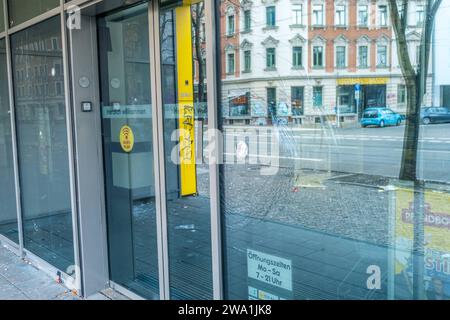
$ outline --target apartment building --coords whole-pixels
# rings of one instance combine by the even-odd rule
[[[340,123],[356,123],[363,110],[372,106],[387,106],[400,113],[406,113],[406,91],[398,61],[394,32],[390,22],[388,4],[386,0],[261,0],[255,1],[245,0],[238,3],[224,0],[221,5],[221,24],[226,33],[222,35],[222,76],[225,86],[222,95],[224,101],[223,116],[231,123],[256,124],[263,125],[275,122],[282,124],[312,124],[324,121],[336,122],[339,115]],[[420,1],[411,1],[409,8],[407,36],[414,65],[417,65],[417,55],[421,34],[421,27],[424,17],[424,4]],[[424,104],[428,106],[431,102],[431,79]]]

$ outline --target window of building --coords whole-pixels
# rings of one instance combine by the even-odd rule
[[[234,74],[235,72],[235,54],[233,53],[228,53],[227,56],[227,74]]]
[[[419,45],[421,44],[417,45],[415,49],[416,51],[415,60],[416,58],[416,66],[419,66],[421,59],[420,60],[421,56],[421,45]]]
[[[397,96],[398,96],[397,102],[400,104],[402,104],[406,103],[406,86],[401,84],[399,85],[398,86],[398,92]]]
[[[346,47],[344,46],[336,46],[336,67],[339,68],[345,68],[346,66]]]
[[[46,65],[51,69],[57,64],[62,65],[63,61],[62,51],[55,49],[61,47],[61,22],[60,17],[56,16],[12,35],[11,40],[12,64],[13,72],[26,68],[29,72],[24,84],[29,88],[28,96],[26,100],[19,98],[17,89],[18,85],[16,78],[14,83],[15,104],[17,115],[26,115],[16,117],[18,157],[22,169],[20,173],[22,214],[23,218],[24,242],[25,247],[54,266],[61,270],[66,270],[70,266],[74,265],[74,254],[72,220],[72,212],[70,191],[69,154],[67,141],[66,113],[58,111],[58,104],[65,106],[64,87],[60,77],[47,77],[46,80],[55,91],[59,89],[58,95],[48,96],[38,94],[37,90],[33,90],[36,81],[31,74],[35,66]],[[36,39],[58,43],[47,50],[43,51],[33,45]],[[18,49],[29,43],[27,51]],[[61,68],[61,75],[65,72]],[[31,2],[27,1],[26,6]]]
[[[230,100],[229,104],[230,108],[230,116],[233,117],[238,117],[249,116],[250,114],[250,102],[251,96],[249,91],[245,92],[245,93],[241,91],[237,94],[233,96]]]
[[[272,88],[267,88],[267,101],[269,118],[271,118],[275,117],[277,113],[276,109],[277,103],[277,93],[276,88],[270,87]]]
[[[0,42],[0,151],[0,175],[1,179],[0,188],[0,233],[16,243],[19,243],[16,204],[16,195],[15,191],[13,159],[12,137],[10,111],[7,70],[6,45],[5,39],[1,39]],[[20,87],[18,91],[21,92]]]
[[[57,38],[53,37],[51,40],[52,46],[52,50],[58,50],[59,48],[59,43]]]
[[[316,108],[324,106],[323,105],[323,87],[321,86],[314,86],[313,89],[313,107],[317,107]]]
[[[295,86],[297,87],[291,87],[291,103],[292,115],[295,116],[300,116],[304,115],[304,87],[299,87]]]
[[[364,45],[358,47],[358,66],[361,68],[367,68],[368,66],[368,55],[369,49],[368,51],[368,46]]]
[[[267,69],[272,69],[276,67],[276,52],[275,48],[266,48],[266,65]]]
[[[222,243],[224,299],[240,300],[268,298],[278,300],[413,299],[417,297],[445,299],[450,297],[450,275],[442,267],[444,257],[450,250],[449,229],[423,221],[426,217],[450,215],[450,171],[443,161],[450,160],[450,145],[427,143],[426,150],[417,150],[417,159],[404,160],[412,154],[405,142],[421,138],[404,131],[405,114],[408,95],[400,84],[406,84],[397,65],[390,71],[393,61],[397,64],[395,39],[390,29],[378,27],[378,6],[390,2],[386,0],[298,0],[254,2],[261,11],[260,22],[265,26],[265,3],[277,3],[277,20],[280,32],[266,32],[252,38],[253,74],[236,79],[216,78],[221,94],[218,100],[219,128],[223,130],[224,160],[220,166],[220,208]],[[316,28],[316,32],[293,27],[292,7],[298,3],[304,3],[305,25],[308,21],[314,30],[313,5],[324,4],[324,21],[333,24]],[[244,94],[251,88],[250,114],[245,117],[230,117],[230,99]],[[424,98],[423,106],[450,106],[450,90],[440,89],[437,83]],[[348,33],[334,29],[335,4],[346,4]],[[276,48],[277,72],[259,72],[266,67],[266,48]],[[421,127],[425,135],[443,136],[450,125],[426,126],[425,121]],[[303,66],[313,69],[309,77],[293,68],[299,60],[297,47],[303,47]],[[409,25],[410,57],[415,62],[415,28]],[[358,5],[367,5],[367,15],[359,21],[369,24],[358,31]],[[245,39],[240,39],[242,71],[244,67]],[[345,57],[346,69],[337,69],[336,64]],[[415,23],[415,4],[411,3],[411,22]],[[225,66],[226,55],[218,51],[217,57]],[[225,22],[216,26],[222,29],[220,39],[224,39]],[[235,105],[243,107],[245,99],[236,99]],[[373,139],[384,132],[389,139]],[[265,269],[269,274],[267,278],[260,277]],[[377,282],[367,285],[369,276]],[[387,25],[392,26],[388,10]],[[196,220],[188,223],[199,227]],[[376,65],[387,65],[378,70]]]
[[[59,96],[63,94],[63,84],[60,82],[56,82],[56,96],[57,94]]]
[[[10,28],[17,25],[37,16],[57,7],[61,4],[59,0],[32,0],[34,1],[26,0],[8,0],[9,20]]]
[[[228,15],[227,18],[227,35],[232,36],[230,35],[234,35],[235,31],[235,16],[233,15]]]
[[[249,32],[251,29],[251,10],[245,10],[244,13],[244,31]]]
[[[338,86],[337,89],[337,107],[341,115],[343,114],[347,114],[356,113],[356,106],[354,96],[354,86]]]
[[[267,27],[272,27],[276,26],[276,11],[275,6],[270,6],[266,7],[266,23]]]
[[[299,46],[295,46],[297,47],[293,47],[293,67],[295,68],[299,68],[303,66],[303,48]]]
[[[293,16],[293,22],[292,20],[293,25],[303,25],[303,8],[302,4],[295,4],[297,5],[293,5],[293,12],[292,10]]]
[[[377,66],[380,67],[387,67],[387,46],[385,45],[378,45],[377,48]]]
[[[244,50],[244,72],[250,72],[251,70],[251,52],[250,50],[246,50],[245,52]]]
[[[369,18],[368,11],[368,6],[366,5],[359,5],[358,8],[358,26],[363,27],[367,27],[368,25],[368,16]]]
[[[344,5],[336,5],[335,8],[335,25],[338,26],[345,26],[347,25],[346,18],[346,6]]]
[[[416,5],[416,22],[417,26],[421,26],[423,24],[424,20],[425,10],[425,6],[423,5]]]
[[[313,26],[323,26],[324,24],[324,5],[322,4],[315,4],[314,6],[313,4],[312,15]]]
[[[324,66],[323,47],[321,46],[314,46],[313,49],[313,67],[318,68],[320,68]]]
[[[203,23],[201,23],[201,29],[200,34],[201,42],[205,42],[206,40],[206,25],[203,21]]]
[[[378,22],[379,26],[384,27],[388,26],[387,25],[387,16],[388,12],[387,5],[379,5],[378,8]]]
[[[0,32],[3,32],[5,29],[4,12],[3,1],[1,1],[0,4]]]

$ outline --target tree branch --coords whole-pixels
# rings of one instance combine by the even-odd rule
[[[399,62],[401,67],[402,72],[406,82],[415,81],[416,73],[412,65],[411,60],[409,54],[406,36],[406,30],[403,26],[401,21],[397,4],[397,0],[388,0],[390,12],[391,20],[395,33],[397,40],[397,50],[399,58]]]
[[[408,13],[409,7],[409,1],[407,0],[403,0],[402,6],[403,10],[402,23],[401,23],[403,30],[406,30],[408,18],[409,11]]]

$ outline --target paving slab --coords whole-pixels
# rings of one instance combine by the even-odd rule
[[[77,300],[82,299],[75,295],[67,288],[61,284],[57,283],[55,279],[53,279],[41,270],[38,269],[30,263],[25,261],[4,247],[0,247],[0,300]]]

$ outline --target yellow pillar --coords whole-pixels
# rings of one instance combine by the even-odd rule
[[[178,111],[180,135],[180,166],[181,196],[189,196],[197,193],[197,187],[195,139],[195,123],[194,100],[193,73],[193,54],[192,37],[191,14],[191,8],[189,4],[185,3],[175,9],[176,35],[176,50],[177,54],[176,61],[177,65],[178,101]]]

